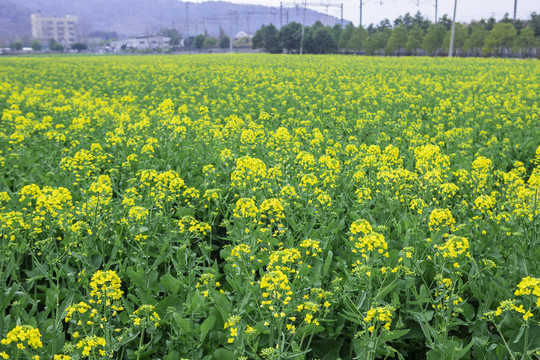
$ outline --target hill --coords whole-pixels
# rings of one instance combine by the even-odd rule
[[[221,1],[194,3],[171,0],[10,0],[0,0],[0,33],[4,36],[20,36],[30,33],[30,24],[29,13],[38,11],[47,16],[52,15],[63,16],[69,14],[78,15],[82,35],[86,36],[93,31],[115,32],[121,36],[141,35],[154,33],[161,28],[176,28],[183,36],[204,33],[216,36],[220,34],[220,28],[227,35],[241,31],[253,33],[264,24],[274,23],[279,29],[280,21],[280,7],[237,4]],[[327,26],[341,23],[339,18],[308,9],[306,13],[306,24],[310,25],[318,20]],[[294,21],[302,22],[303,12],[301,7],[284,8],[281,19],[283,24]]]
[[[18,38],[28,41],[31,36],[31,25],[30,18],[31,10],[26,7],[7,0],[0,0],[0,46],[6,44],[13,39]]]

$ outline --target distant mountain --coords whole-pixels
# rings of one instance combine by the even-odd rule
[[[9,0],[0,0],[0,33],[4,36],[30,34],[30,12],[40,12],[45,16],[73,14],[79,16],[79,24],[83,37],[94,31],[115,32],[121,36],[144,35],[154,33],[161,28],[177,28],[183,36],[205,33],[216,36],[222,33],[229,35],[242,31],[252,34],[264,24],[272,23],[279,28],[281,22],[284,26],[287,22],[302,22],[304,9],[300,6],[289,8],[284,7],[280,17],[280,8],[255,5],[234,4],[222,1],[211,1],[200,3],[194,3],[171,0]],[[308,9],[306,13],[306,25],[310,25],[318,20],[327,25],[339,24],[341,19]]]
[[[9,42],[17,38],[23,39],[27,41],[31,36],[31,25],[30,18],[31,10],[26,7],[11,1],[5,0],[0,0],[0,46],[5,45]]]

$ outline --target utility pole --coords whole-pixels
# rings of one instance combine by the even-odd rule
[[[187,19],[185,20],[186,26],[186,41],[188,41],[190,35],[189,32],[189,25],[190,27],[189,20],[189,3],[187,2],[185,3],[186,9],[185,18]]]
[[[236,10],[234,11],[231,10],[229,14],[230,14],[231,18],[230,19],[230,53],[234,52],[233,51],[233,15],[234,13],[235,22],[236,26],[237,16],[237,12]]]
[[[438,20],[438,13],[437,15],[438,7],[438,0],[435,0],[435,24],[437,24]]]
[[[344,22],[343,17],[343,3],[339,4],[341,5],[341,28],[343,28],[343,20]]]
[[[456,9],[457,7],[457,0],[455,0],[454,5],[453,18],[451,31],[451,35],[449,52],[448,58],[449,57],[451,58],[453,55],[454,40],[455,30]]]
[[[283,2],[280,2],[280,30],[283,26]]]
[[[363,26],[362,25],[362,16],[363,0],[360,0],[359,5],[359,27]]]
[[[300,51],[300,55],[302,55],[303,51],[303,47],[305,31],[305,22],[306,14],[307,0],[304,0],[304,7],[303,18],[302,27],[301,38]]]
[[[517,5],[517,0],[514,0],[514,9],[513,20],[516,21]]]

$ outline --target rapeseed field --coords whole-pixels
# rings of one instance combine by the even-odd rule
[[[382,58],[343,56],[198,55],[193,56],[1,58],[0,70],[0,359],[220,359],[540,359],[540,62],[485,59]]]

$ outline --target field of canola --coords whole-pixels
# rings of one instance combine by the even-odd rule
[[[0,359],[243,359],[540,359],[540,62],[473,59],[388,58],[245,55],[206,56],[1,58],[0,66]]]

